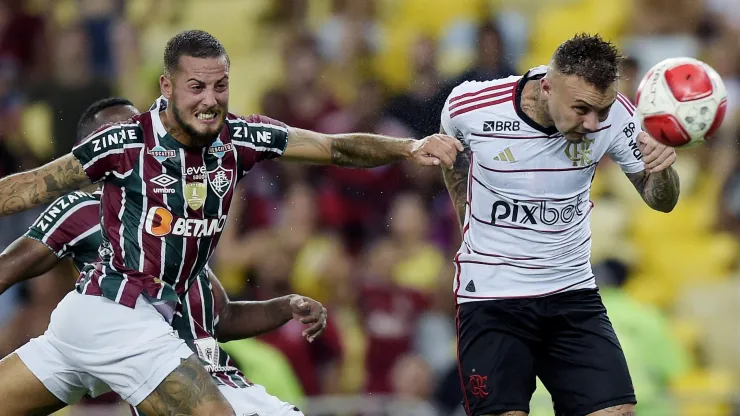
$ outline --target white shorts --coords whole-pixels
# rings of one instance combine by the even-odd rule
[[[183,341],[177,337],[171,326],[155,308],[141,296],[133,309],[113,302],[103,297],[86,295],[70,292],[53,311],[48,329],[42,336],[33,339],[16,351],[21,360],[52,394],[67,404],[74,404],[89,392],[93,397],[112,390],[133,406],[140,404],[181,362],[193,353]]]
[[[280,400],[276,397],[271,395],[260,385],[254,385],[242,388],[220,385],[219,389],[235,411],[236,416],[304,416],[304,414],[296,407]],[[144,416],[144,414],[135,409],[131,409],[134,416]]]

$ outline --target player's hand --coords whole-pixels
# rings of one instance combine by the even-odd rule
[[[310,324],[310,326],[303,331],[302,335],[311,343],[326,330],[327,311],[320,302],[314,300],[308,297],[300,296],[294,296],[290,302],[293,318],[304,324]]]
[[[643,156],[643,161],[645,165],[645,168],[648,173],[657,173],[671,166],[676,160],[676,153],[674,148],[663,144],[654,139],[647,132],[640,132],[637,137],[638,147]]]
[[[413,143],[409,159],[422,166],[436,166],[443,165],[449,168],[453,166],[457,156],[457,153],[463,151],[463,147],[459,140],[453,137],[441,134],[435,134],[426,137]]]

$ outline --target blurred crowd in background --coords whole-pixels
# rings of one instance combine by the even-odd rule
[[[231,58],[230,111],[240,114],[262,113],[293,126],[329,133],[360,131],[419,138],[438,132],[441,107],[452,88],[463,80],[482,80],[518,74],[547,61],[558,44],[579,31],[596,32],[616,43],[627,57],[622,68],[621,92],[632,98],[643,73],[652,65],[669,56],[692,56],[706,61],[722,75],[729,93],[728,113],[722,131],[707,145],[679,151],[677,164],[682,190],[679,206],[668,216],[647,209],[615,163],[603,159],[593,185],[593,265],[601,292],[628,359],[642,415],[739,415],[740,371],[740,243],[740,166],[738,156],[740,101],[740,2],[733,0],[95,0],[0,0],[0,176],[36,167],[69,151],[76,137],[76,123],[83,110],[97,99],[119,94],[145,110],[158,95],[164,44],[177,31],[193,28],[209,31],[223,42]],[[278,161],[261,164],[246,177],[212,265],[233,300],[261,300],[296,292],[320,300],[330,312],[327,333],[311,345],[301,337],[302,326],[294,321],[264,336],[225,345],[246,375],[273,394],[298,405],[309,415],[461,415],[461,393],[456,364],[452,258],[459,245],[459,228],[438,169],[421,169],[404,163],[368,170],[283,164]],[[52,272],[0,295],[0,357],[45,330],[50,312],[72,286],[77,275],[66,262]],[[0,219],[0,251],[24,232],[42,209]],[[60,411],[69,415],[127,413],[115,397]],[[533,400],[532,416],[553,414],[547,394],[540,384]]]

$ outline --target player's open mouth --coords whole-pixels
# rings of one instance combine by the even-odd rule
[[[217,113],[213,112],[207,112],[205,113],[199,113],[195,116],[199,119],[198,120],[207,124],[209,124],[216,121],[217,119]]]

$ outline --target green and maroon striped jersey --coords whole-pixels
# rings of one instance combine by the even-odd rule
[[[98,257],[98,250],[102,240],[100,232],[99,204],[100,192],[92,194],[80,191],[76,191],[63,196],[54,201],[36,220],[24,236],[44,243],[59,259],[70,256],[78,270],[82,270],[85,264],[93,263]]]
[[[193,282],[176,310],[172,324],[177,333],[200,358],[217,383],[235,387],[247,387],[252,385],[236,367],[232,359],[219,345],[215,336],[216,327],[218,323],[218,307],[214,297],[210,280],[205,269]]]
[[[29,229],[25,236],[39,241],[46,245],[59,258],[71,256],[78,270],[98,259],[98,250],[102,241],[100,221],[100,192],[90,193],[77,191],[58,198],[43,212]],[[197,276],[178,307],[172,322],[172,327],[176,332],[200,358],[217,383],[237,387],[246,387],[252,385],[237,368],[229,355],[221,349],[215,339],[215,332],[218,321],[218,309],[207,272],[205,268]]]
[[[167,133],[159,117],[158,108],[136,116],[127,122],[110,125],[98,130],[72,150],[92,182],[103,182],[101,202],[101,224],[103,239],[100,262],[80,279],[77,289],[80,293],[102,296],[132,308],[141,292],[155,300],[178,301],[178,296],[203,269],[215,249],[225,224],[236,183],[258,162],[281,155],[287,145],[288,128],[285,124],[262,116],[255,115],[244,118],[229,114],[221,132],[208,147],[186,148]]]

